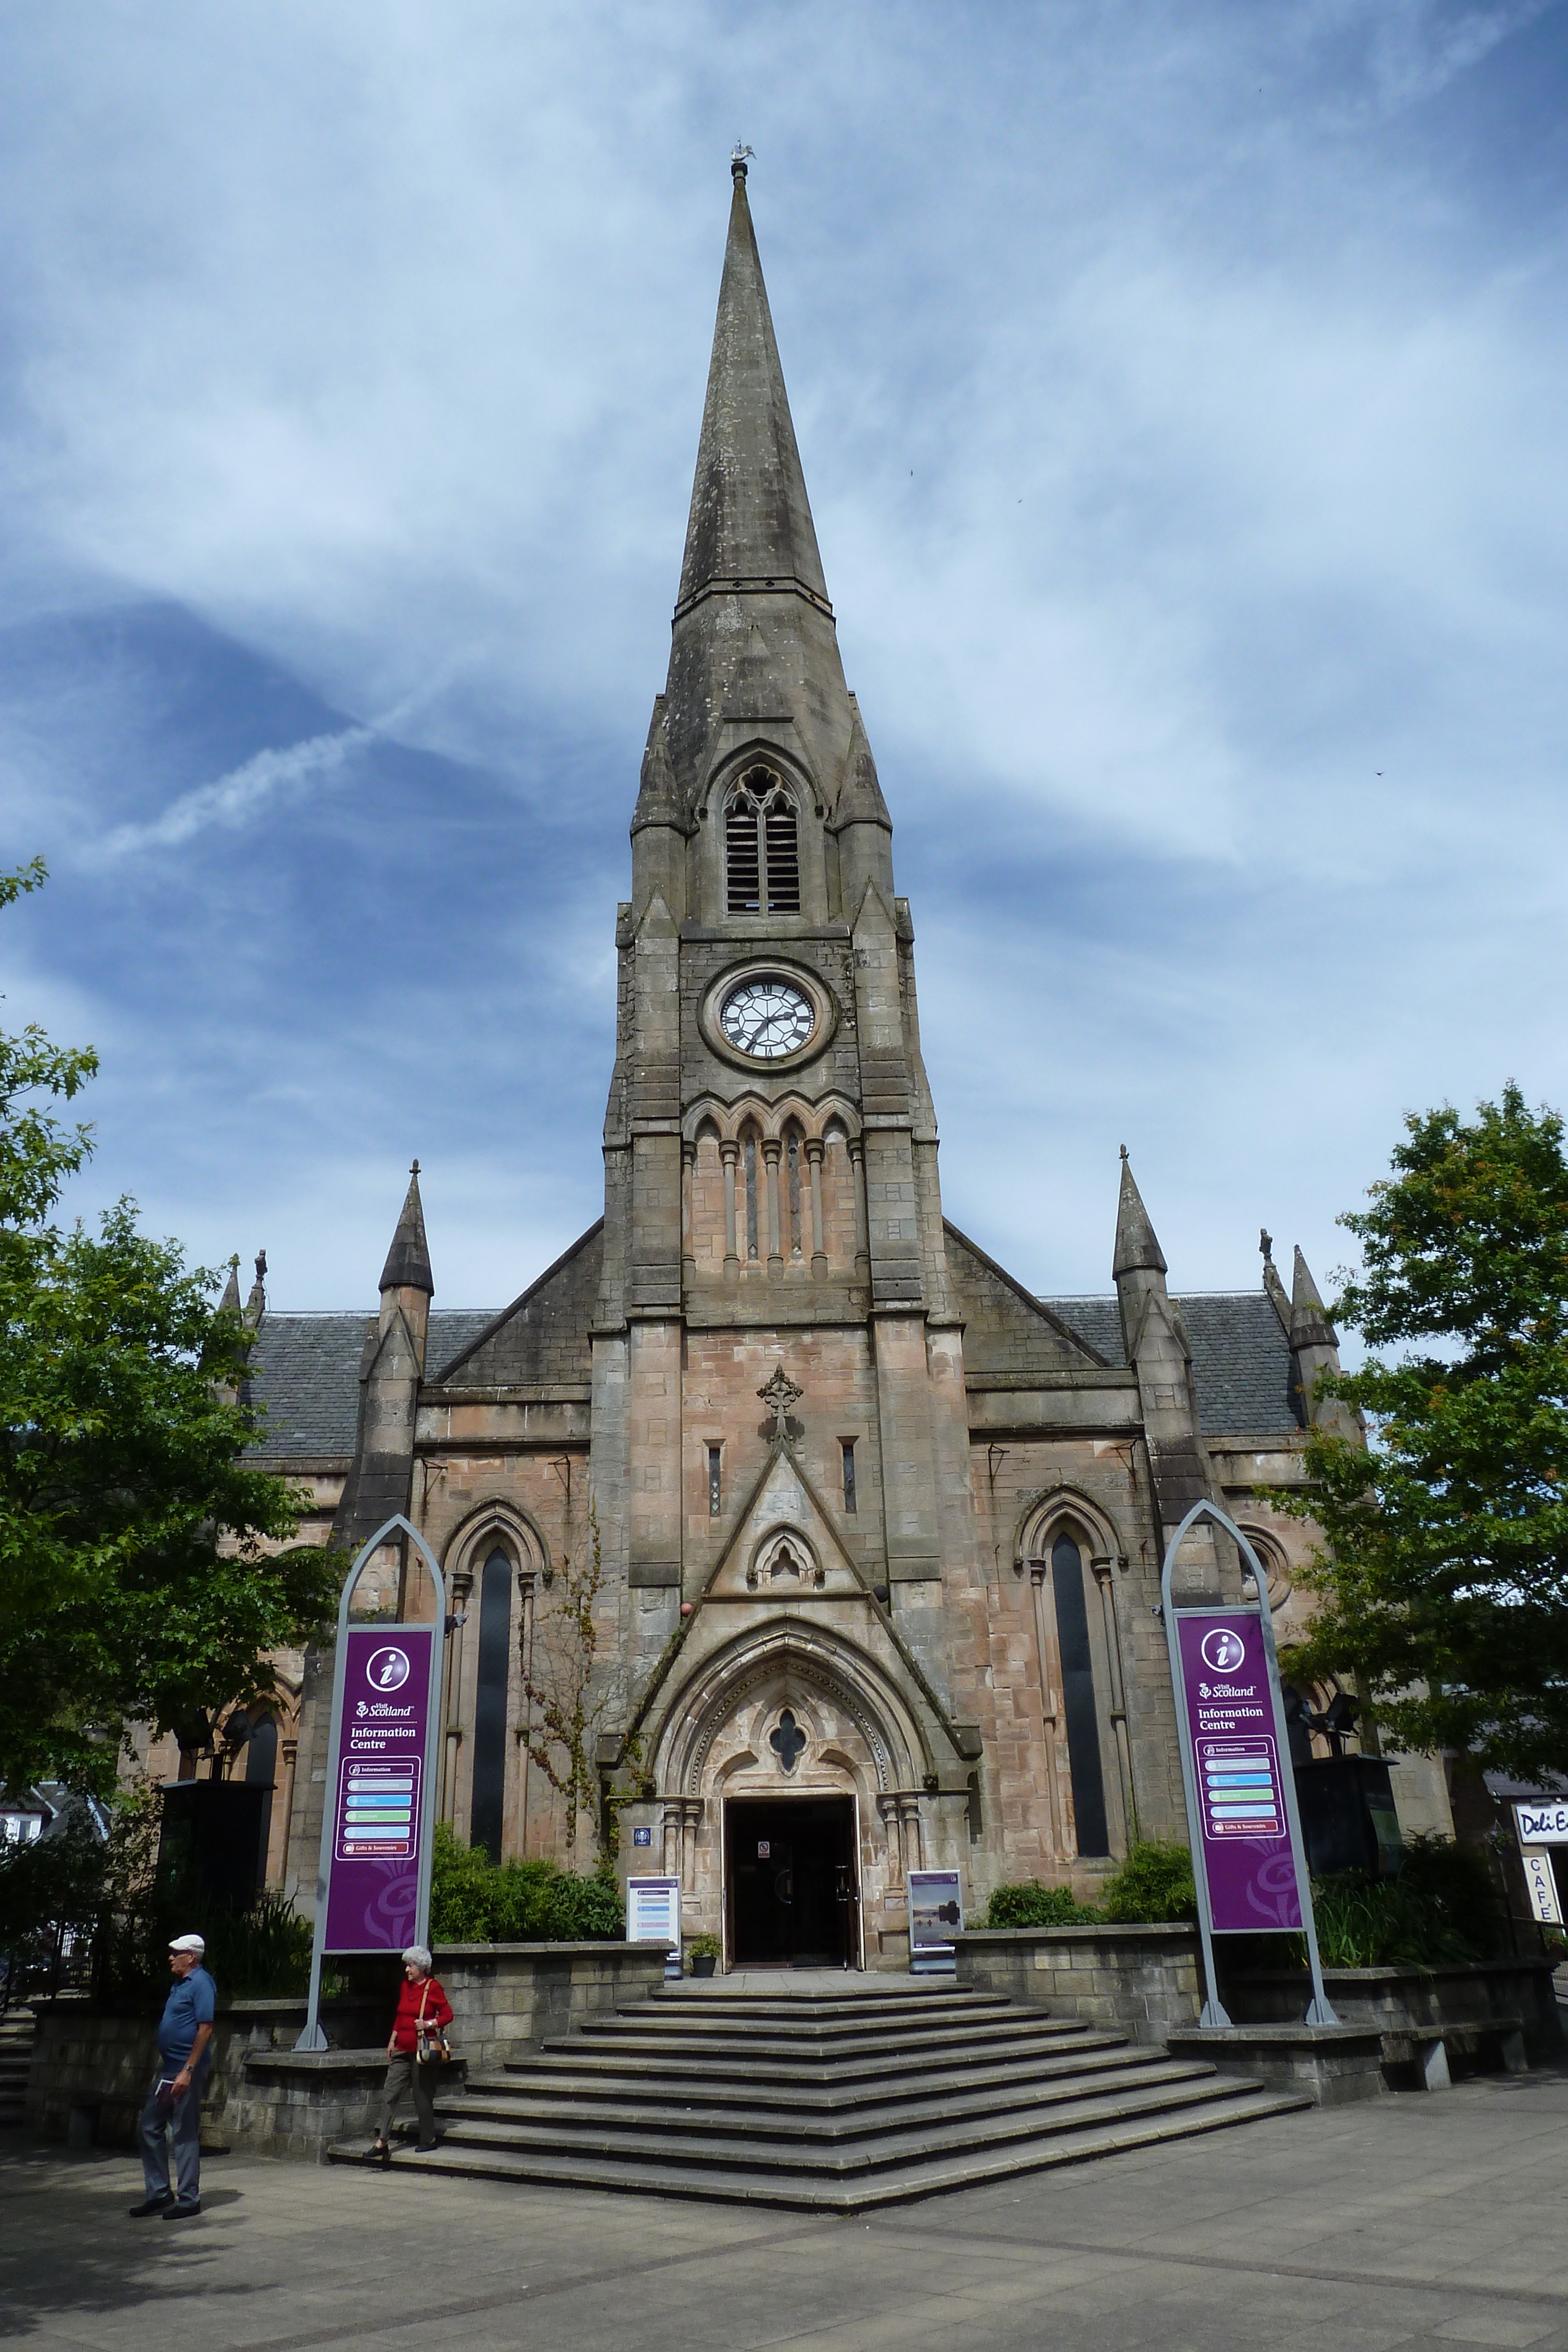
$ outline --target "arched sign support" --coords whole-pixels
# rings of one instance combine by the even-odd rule
[[[1187,1512],[1166,1549],[1160,1591],[1175,1697],[1206,1981],[1200,2026],[1221,2029],[1232,2023],[1218,1997],[1213,1938],[1222,1933],[1300,1933],[1305,1936],[1313,1991],[1304,2021],[1330,2026],[1338,2023],[1323,1986],[1264,1569],[1243,1532],[1219,1507],[1203,1500]],[[1191,1528],[1205,1518],[1231,1537],[1253,1578],[1258,1605],[1176,1607],[1171,1589],[1178,1549]]]
[[[361,1549],[347,1575],[340,1602],[307,2021],[295,2050],[319,2053],[328,2047],[319,2020],[322,1962],[326,1952],[400,1951],[428,1939],[435,1785],[434,1760],[442,1690],[447,1599],[443,1573],[426,1544],[404,1516],[396,1513]],[[435,1603],[434,1622],[350,1626],[350,1604],[361,1574],[381,1547],[400,1532],[415,1547],[431,1576]]]

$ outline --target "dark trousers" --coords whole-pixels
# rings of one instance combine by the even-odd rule
[[[439,2061],[420,2064],[412,2053],[398,2053],[389,2063],[382,2101],[378,2137],[388,2139],[394,2109],[404,2095],[412,2091],[418,2126],[418,2137],[424,2144],[436,2138],[433,2095]]]
[[[200,2118],[204,2076],[198,2074],[184,2095],[169,2105],[159,2105],[157,2084],[171,2078],[178,2070],[175,2064],[160,2063],[139,2121],[138,2138],[143,2166],[146,2194],[149,2199],[166,2196],[171,2192],[169,2143],[172,2138],[178,2198],[181,2202],[196,2202],[200,2196]]]

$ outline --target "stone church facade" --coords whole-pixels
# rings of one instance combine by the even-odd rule
[[[439,1810],[458,1833],[504,1857],[541,1853],[588,1867],[604,1820],[617,1824],[621,1864],[679,1873],[687,1931],[712,1930],[737,1958],[904,1964],[909,1869],[957,1867],[972,1916],[997,1883],[1035,1877],[1091,1895],[1134,1838],[1186,1834],[1158,1591],[1163,1545],[1193,1500],[1216,1498],[1253,1535],[1284,1637],[1312,1532],[1260,1498],[1295,1486],[1314,1381],[1336,1345],[1300,1254],[1289,1296],[1268,1256],[1255,1291],[1178,1297],[1124,1154],[1106,1296],[1040,1299],[942,1215],[936,1119],[920,1052],[912,912],[895,889],[892,826],[864,724],[844,678],[751,225],[744,163],[738,163],[667,683],[655,700],[632,824],[631,896],[618,911],[618,1040],[604,1127],[604,1217],[498,1314],[438,1312],[415,1170],[371,1315],[274,1315],[254,1293],[256,1386],[268,1411],[262,1454],[315,1496],[313,1528],[356,1549],[394,1511],[407,1512],[444,1566],[459,1625],[450,1645]],[[308,1890],[321,1828],[330,1656],[286,1661],[298,1700],[281,1727],[270,1875]],[[570,1822],[545,1712],[583,1677],[591,1795]],[[1440,1774],[1412,1759],[1394,1771],[1406,1827],[1448,1826]],[[1235,1591],[1239,1564],[1207,1550],[1187,1565],[1188,1585]],[[423,1607],[418,1568],[388,1553],[383,1600]],[[575,1613],[587,1584],[591,1654]]]

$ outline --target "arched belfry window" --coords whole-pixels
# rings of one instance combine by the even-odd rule
[[[781,781],[767,768],[749,771],[732,789],[726,803],[725,825],[727,910],[732,913],[799,913],[800,909],[800,856],[797,811],[794,798]]]

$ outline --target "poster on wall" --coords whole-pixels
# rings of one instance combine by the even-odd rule
[[[956,1965],[953,1937],[963,1929],[963,1911],[960,1876],[956,1870],[912,1870],[907,1873],[909,1916],[910,1968],[913,1972],[953,1971]]]
[[[353,1628],[343,1638],[339,1707],[336,1785],[328,1791],[331,1813],[325,1951],[335,1954],[403,1950],[416,1937],[423,1787],[431,1715],[434,1628],[416,1626]]]

